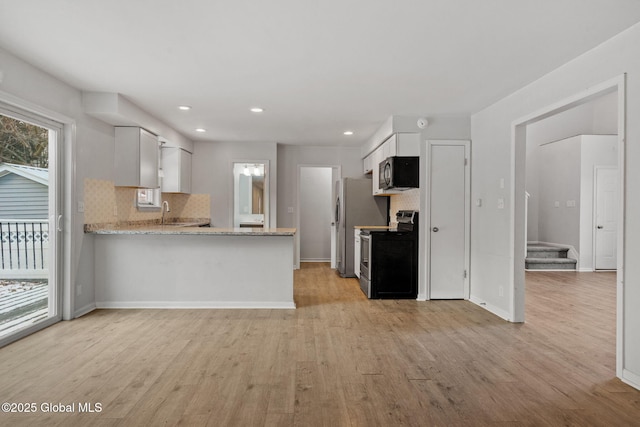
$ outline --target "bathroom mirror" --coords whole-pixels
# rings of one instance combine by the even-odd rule
[[[249,161],[245,162],[233,162],[233,185],[234,189],[233,214],[233,227],[248,227],[261,228],[268,223],[268,171],[267,164],[263,161]]]

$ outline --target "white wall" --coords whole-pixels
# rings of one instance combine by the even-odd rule
[[[333,219],[332,176],[332,167],[323,167],[305,166],[300,168],[299,196],[300,200],[300,261],[318,261],[329,262],[331,254],[331,224]]]
[[[626,73],[626,183],[640,182],[640,123],[640,57],[637,53],[640,42],[640,23],[617,36],[472,116],[471,122],[473,162],[472,167],[472,199],[482,198],[487,203],[472,209],[471,294],[475,302],[484,302],[487,308],[507,318],[515,315],[514,288],[516,275],[513,243],[518,241],[514,233],[515,213],[514,187],[516,175],[512,175],[512,167],[515,162],[519,171],[525,163],[516,154],[525,150],[514,146],[513,123],[562,100],[573,97],[589,88]],[[640,194],[630,186],[625,189],[625,204],[624,275],[624,350],[622,357],[623,379],[640,384],[640,321],[640,312],[634,308],[640,305],[640,264],[634,261],[640,257],[640,209]],[[506,209],[497,209],[496,202],[498,198],[505,198]],[[505,188],[499,188],[500,178],[505,178]],[[503,297],[498,294],[502,285],[505,291]]]
[[[65,168],[71,177],[69,199],[64,214],[64,227],[66,235],[70,238],[71,258],[68,262],[66,274],[71,282],[71,289],[65,289],[63,313],[65,318],[72,318],[93,308],[95,301],[93,270],[93,241],[91,236],[84,235],[83,230],[84,219],[82,214],[73,209],[84,193],[84,178],[113,179],[113,151],[114,132],[113,127],[87,116],[83,111],[81,92],[14,56],[0,49],[0,62],[4,76],[0,86],[1,91],[37,106],[68,117],[75,122],[75,142],[72,148],[67,140],[64,147],[68,160]],[[0,92],[0,99],[6,99]]]
[[[581,167],[581,137],[574,137],[540,146],[539,200],[539,240],[543,242],[569,245],[578,250],[580,243],[580,189]],[[569,202],[574,202],[571,207]]]
[[[424,129],[420,129],[417,125],[417,121],[421,116],[393,116],[383,123],[383,124],[361,148],[361,158],[365,157],[373,151],[389,137],[393,133],[401,132],[416,133],[421,133],[421,142],[430,139],[470,139],[471,134],[469,116],[427,116],[428,120],[428,126]]]
[[[244,143],[240,144],[228,142],[199,142],[194,142],[194,150],[192,160],[192,192],[199,194],[209,194],[211,202],[211,222],[214,227],[233,227],[232,215],[233,197],[233,162],[268,161],[269,172],[269,223],[268,227],[275,227],[277,223],[277,209],[278,191],[277,187],[278,177],[278,169],[277,148],[275,143]]]
[[[618,166],[617,135],[579,135],[543,145],[539,148],[540,164],[538,179],[539,213],[538,217],[539,241],[571,246],[577,251],[578,261],[578,269],[582,271],[593,271],[593,222],[594,170],[596,166]],[[569,201],[575,202],[572,206]]]
[[[529,202],[527,232],[528,241],[540,241],[541,239],[538,234],[538,179],[540,175],[538,155],[540,145],[578,135],[597,134],[617,134],[617,93],[609,93],[581,105],[527,126],[526,131],[527,146],[526,189],[531,195]]]
[[[298,183],[298,165],[341,166],[342,177],[363,177],[363,171],[362,158],[360,154],[360,147],[319,147],[284,145],[280,144],[277,149],[279,169],[278,182],[278,227],[295,228],[297,216],[295,210],[298,205],[297,195]],[[289,212],[290,207],[293,211]]]

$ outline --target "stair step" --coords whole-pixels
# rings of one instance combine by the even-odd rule
[[[525,268],[531,270],[561,270],[575,270],[577,262],[577,260],[570,258],[547,258],[527,257],[525,260]]]
[[[567,258],[568,248],[555,247],[551,246],[535,245],[527,245],[527,258]]]

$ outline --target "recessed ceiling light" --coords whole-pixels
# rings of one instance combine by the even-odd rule
[[[354,132],[352,131],[346,131],[342,133],[345,134],[343,135],[350,136],[354,134]]]
[[[201,133],[206,132],[206,129],[202,128],[196,128],[195,130],[196,132],[200,132]]]
[[[191,106],[185,105],[180,105],[178,108],[181,110],[186,111],[191,109]]]
[[[256,113],[260,113],[264,112],[264,109],[259,107],[254,107],[250,109],[251,112]]]

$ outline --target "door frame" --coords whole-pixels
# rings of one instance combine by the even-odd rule
[[[423,261],[419,264],[424,267],[419,275],[419,287],[418,300],[430,300],[430,276],[431,254],[431,209],[429,196],[431,187],[431,152],[432,146],[437,145],[464,146],[466,162],[465,169],[465,256],[464,264],[467,273],[464,279],[464,299],[468,300],[470,296],[470,279],[471,225],[471,140],[425,140],[424,151],[425,166],[420,168],[421,180],[424,184],[421,188],[421,211],[425,213],[420,221],[421,225],[419,249],[422,254],[419,258]]]
[[[592,250],[593,256],[592,263],[593,267],[592,271],[598,271],[596,262],[597,254],[596,252],[597,248],[597,238],[596,234],[597,220],[597,197],[598,193],[597,189],[598,179],[598,170],[617,170],[618,166],[595,165],[593,172],[593,195],[592,218]],[[616,183],[617,189],[618,191],[620,183]],[[618,257],[618,253],[616,251],[616,262]],[[598,270],[601,271],[612,271],[610,270]],[[620,198],[619,193],[616,197]],[[618,238],[620,236],[615,236]]]
[[[609,93],[617,92],[618,166],[619,180],[617,261],[616,355],[616,375],[623,379],[624,363],[624,258],[625,170],[626,112],[626,73],[611,79],[595,85],[583,91],[513,121],[511,125],[511,163],[510,178],[513,183],[511,195],[513,201],[510,208],[510,248],[511,258],[509,275],[512,279],[512,298],[510,302],[509,313],[511,322],[525,322],[525,235],[526,225],[524,221],[526,174],[526,126],[565,111]]]

